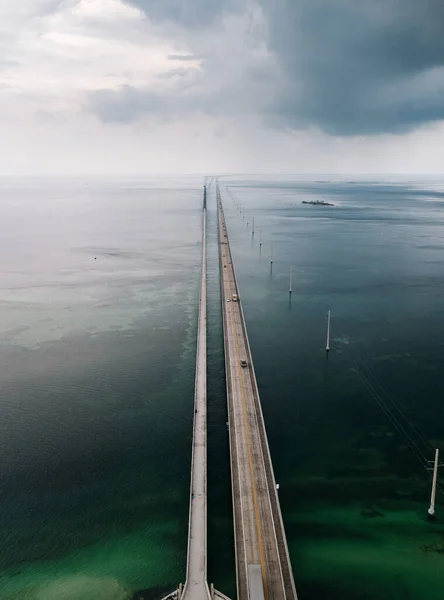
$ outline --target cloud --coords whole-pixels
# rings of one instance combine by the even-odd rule
[[[12,67],[16,67],[20,65],[20,61],[8,58],[0,58],[0,70],[5,69],[11,68]]]
[[[45,124],[52,124],[65,123],[67,120],[63,113],[59,112],[51,111],[51,112],[43,110],[38,110],[35,115],[40,123]]]
[[[92,92],[89,97],[87,106],[88,110],[98,115],[103,122],[108,123],[129,123],[144,115],[166,116],[171,114],[171,99],[154,91],[141,89],[128,85],[124,85],[114,90],[103,89]]]
[[[167,59],[173,61],[192,61],[197,60],[195,56],[191,54],[182,54],[184,55],[178,54],[171,54],[167,56]]]
[[[138,84],[131,81],[131,86],[107,86],[93,92],[85,105],[86,109],[107,122],[128,123],[144,117],[157,121],[172,121],[187,116],[203,115],[215,118],[247,119],[257,117],[265,107],[267,101],[273,93],[273,72],[269,63],[270,57],[266,50],[264,37],[256,34],[262,18],[257,7],[253,11],[241,12],[225,16],[217,21],[217,26],[197,30],[184,28],[172,39],[167,38],[172,43],[179,41],[183,48],[189,52],[174,53],[173,56],[192,56],[196,64],[188,60],[187,65],[172,69],[166,69],[157,74],[155,82]],[[167,37],[171,32],[170,26],[159,26]],[[173,54],[169,53],[166,60]]]
[[[439,0],[359,0],[260,0],[268,26],[268,43],[283,74],[283,80],[269,115],[276,126],[300,128],[313,123],[332,135],[351,135],[387,132],[401,132],[431,121],[444,118],[444,46],[442,27],[444,19],[444,4]]]
[[[180,68],[173,69],[159,74],[158,77],[161,79],[170,79],[177,76],[182,77],[186,77],[193,74],[193,73],[198,72],[198,69],[193,68],[189,68],[179,67]]]
[[[262,111],[268,125],[284,129],[302,129],[314,125],[333,135],[356,135],[406,131],[426,123],[444,118],[444,80],[440,67],[444,67],[444,37],[441,32],[444,19],[444,3],[440,0],[336,0],[220,0],[125,0],[141,9],[153,22],[175,25],[189,32],[186,39],[192,50],[202,28],[219,29],[226,15],[247,13],[255,3],[261,7],[265,25],[256,31],[275,58],[276,70],[270,83],[274,85],[274,98],[265,109],[262,102],[251,104],[252,112]],[[244,77],[244,86],[250,85],[250,78]],[[225,41],[227,48],[232,40],[228,37]]]
[[[63,0],[0,0],[0,121],[3,133],[0,154],[3,171],[58,170],[122,169],[131,172],[145,169],[147,155],[153,170],[158,166],[172,170],[213,168],[225,170],[388,170],[431,170],[441,168],[444,123],[444,89],[444,40],[440,30],[444,17],[444,4],[435,0],[358,0]]]
[[[34,116],[38,123],[42,123],[42,114],[63,114],[65,119],[80,113],[91,92],[100,89],[114,89],[129,82],[135,86],[145,86],[156,81],[158,75],[172,67],[166,56],[175,49],[155,32],[141,11],[118,0],[66,0],[62,2],[44,2],[37,0],[21,0],[21,11],[7,0],[0,0],[0,13],[3,17],[0,27],[0,85],[10,92],[0,95],[0,121],[30,122]],[[8,35],[1,35],[2,27]]]
[[[135,6],[143,11],[154,22],[174,22],[191,29],[198,29],[209,26],[216,19],[227,13],[234,12],[241,10],[244,4],[242,0],[135,0],[123,0],[128,4]]]
[[[38,40],[45,60],[40,70],[45,68],[50,52],[58,53],[60,63],[68,58],[73,66],[75,57],[83,75],[80,79],[72,68],[72,81],[96,81],[82,105],[106,122],[130,122],[143,117],[173,120],[188,113],[245,118],[246,114],[261,118],[266,126],[285,131],[316,127],[336,137],[386,133],[401,133],[444,118],[444,38],[441,34],[441,24],[444,20],[444,4],[439,0],[360,0],[193,0],[79,0],[75,2],[56,0],[22,0],[22,9],[10,8],[11,31],[21,30],[17,23],[34,22],[34,32],[27,42],[28,62]],[[8,36],[4,41],[0,69],[19,72],[23,57]],[[105,52],[113,62],[114,78],[94,75],[92,67]],[[10,75],[2,83],[24,90],[35,78],[32,74],[25,83]],[[63,73],[59,79],[69,91],[68,77]],[[168,69],[166,63],[177,60],[178,68]],[[42,73],[43,78],[56,80],[48,74]],[[64,104],[55,110],[66,110]]]

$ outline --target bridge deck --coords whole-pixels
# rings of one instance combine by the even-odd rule
[[[190,496],[189,527],[186,582],[181,596],[182,600],[210,600],[210,593],[207,582],[207,436],[206,425],[207,421],[206,338],[207,327],[206,316],[206,207],[203,212],[201,283],[199,306],[195,387],[194,418],[192,456]]]
[[[255,600],[250,596],[257,587],[257,581],[251,581],[251,573],[261,573],[265,600],[297,600],[295,588],[280,509],[256,381],[241,302],[232,301],[233,294],[239,295],[229,244],[219,189],[217,188],[223,316],[230,443],[237,581],[237,600]],[[241,365],[241,360],[246,360],[246,368]]]

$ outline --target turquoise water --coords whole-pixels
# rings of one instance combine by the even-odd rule
[[[116,600],[157,597],[183,581],[185,569],[202,200],[202,178],[183,178],[98,181],[0,180],[0,304],[0,381],[1,485],[0,598],[6,600]],[[243,303],[300,600],[441,598],[444,581],[444,532],[439,495],[435,524],[425,520],[430,488],[430,478],[406,439],[398,433],[360,377],[360,362],[423,434],[429,444],[443,447],[441,370],[444,353],[442,308],[444,241],[444,181],[307,181],[290,177],[272,178],[220,178],[228,227]],[[208,237],[209,525],[209,579],[234,598],[235,583],[214,189],[209,194]],[[228,186],[255,219],[256,233],[253,238],[224,187]],[[332,311],[332,349],[327,362],[325,354],[326,313]],[[333,201],[332,209],[300,204],[302,199]],[[289,266],[293,266],[293,296],[288,301]]]

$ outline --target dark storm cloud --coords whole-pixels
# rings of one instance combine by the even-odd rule
[[[269,47],[275,53],[284,76],[282,89],[278,90],[276,101],[270,112],[275,123],[283,126],[300,127],[309,124],[318,125],[329,133],[346,135],[402,131],[426,122],[444,118],[444,72],[439,69],[444,66],[444,2],[439,0],[278,0],[260,0],[269,28]]]
[[[264,103],[259,95],[251,104],[251,113],[262,114],[268,123],[277,128],[301,129],[314,125],[333,135],[352,135],[402,132],[426,123],[444,118],[444,0],[249,0],[156,0],[124,0],[143,10],[151,21],[162,23],[173,23],[187,31],[190,50],[202,30],[218,23],[221,15],[231,11],[238,12],[256,2],[261,6],[266,23],[267,44],[276,64],[275,74],[269,75],[269,62],[263,67],[268,79],[263,78],[263,85],[273,89],[272,97]],[[131,97],[128,110],[134,114],[151,113],[157,104],[163,113],[162,101],[149,102],[146,109]],[[248,88],[254,86],[262,67],[258,65],[253,69],[245,69],[245,76],[236,84]],[[226,101],[230,110],[236,113],[234,98],[242,95],[237,88],[224,87],[225,95],[219,102]],[[119,114],[124,111],[123,98],[128,94],[125,90],[115,97]],[[111,101],[108,97],[106,113],[112,115]],[[204,98],[200,104],[206,108]],[[210,97],[203,89],[203,96]]]

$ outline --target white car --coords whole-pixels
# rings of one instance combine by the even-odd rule
[[[228,302],[230,302],[231,300],[228,296],[226,300]]]

